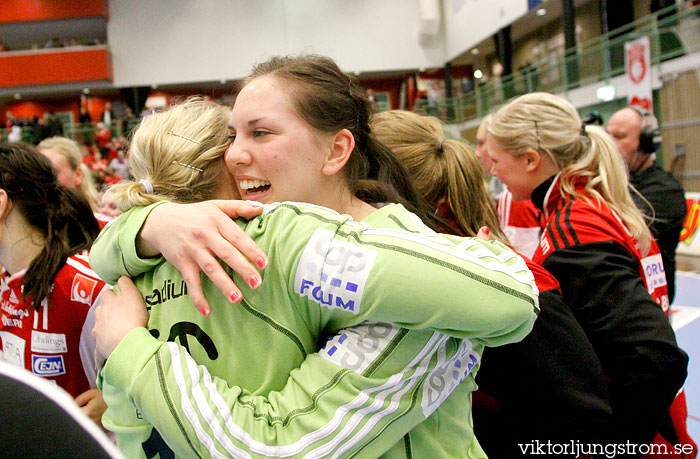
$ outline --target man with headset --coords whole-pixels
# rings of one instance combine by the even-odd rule
[[[675,289],[675,253],[683,223],[687,212],[683,188],[674,177],[656,164],[656,155],[661,143],[661,135],[657,121],[653,114],[634,106],[630,106],[614,113],[608,122],[606,129],[614,139],[629,170],[631,183],[642,197],[633,192],[632,196],[638,208],[653,219],[649,225],[660,249],[666,276],[669,301],[673,300]],[[684,390],[680,390],[660,426],[654,443],[687,444],[692,449],[691,453],[679,457],[697,457],[697,446],[687,432],[687,409]]]
[[[635,106],[630,106],[615,112],[607,123],[607,130],[615,141],[630,172],[630,182],[645,199],[633,192],[632,196],[637,206],[646,215],[653,218],[649,226],[660,248],[666,276],[669,300],[673,301],[675,290],[675,273],[676,267],[675,254],[687,210],[683,188],[675,178],[656,164],[656,155],[661,143],[661,135],[657,121],[653,114]]]

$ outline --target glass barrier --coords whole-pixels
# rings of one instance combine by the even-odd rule
[[[602,36],[580,43],[575,50],[564,51],[537,62],[502,79],[493,79],[487,83],[477,82],[474,90],[460,97],[441,99],[432,103],[426,100],[418,100],[413,110],[437,117],[448,123],[459,123],[483,117],[513,97],[536,91],[558,93],[609,79],[624,74],[624,43],[643,36],[650,36],[652,65],[700,51],[700,6],[679,10],[676,4],[644,17]]]

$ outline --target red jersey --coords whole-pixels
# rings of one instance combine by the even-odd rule
[[[668,417],[664,418],[653,440],[655,444],[667,445],[666,451],[673,452],[675,443],[692,445],[692,453],[685,455],[671,455],[667,457],[696,457],[697,446],[687,433],[687,410],[682,384],[669,383],[676,378],[664,364],[666,359],[674,360],[675,337],[669,324],[665,324],[666,332],[660,329],[661,321],[654,323],[645,304],[645,294],[630,283],[615,246],[621,247],[634,259],[638,273],[647,292],[669,317],[669,301],[663,261],[657,244],[652,240],[649,252],[643,255],[623,222],[607,205],[596,200],[585,191],[585,183],[577,183],[575,189],[582,197],[562,196],[558,175],[547,189],[547,181],[533,192],[533,201],[542,205],[546,226],[532,261],[545,265],[559,279],[565,297],[586,323],[584,327],[590,335],[610,380],[611,395],[619,399],[646,394],[645,404],[650,406],[656,394],[674,395],[669,400]],[[614,406],[621,406],[632,415],[617,414],[621,419],[624,415],[630,425],[649,416],[628,410],[635,404],[631,398],[621,403],[611,400]],[[635,363],[635,356],[646,356],[647,362]],[[629,289],[620,291],[622,284]],[[581,281],[584,276],[592,281]],[[610,262],[611,253],[616,261]],[[634,350],[627,354],[629,346]]]
[[[11,275],[3,268],[0,274],[0,340],[4,359],[13,364],[21,366],[38,375],[53,381],[74,397],[95,386],[96,374],[94,367],[94,355],[95,343],[91,333],[94,323],[94,303],[108,287],[89,267],[87,251],[69,257],[56,276],[48,300],[44,300],[38,311],[31,305],[22,301],[21,284],[26,270]]]
[[[532,258],[539,242],[542,231],[543,223],[540,218],[540,212],[530,200],[526,201],[513,201],[511,192],[506,190],[499,195],[497,204],[499,221],[501,227],[510,241],[517,250],[528,257]]]

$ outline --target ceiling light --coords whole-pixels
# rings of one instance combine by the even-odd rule
[[[88,88],[83,88],[82,93],[88,95],[86,94],[90,94],[90,89]]]
[[[221,79],[220,82],[220,84],[225,85],[227,82],[227,80],[225,79]]]
[[[545,8],[541,8],[535,11],[537,16],[542,16],[546,15],[547,11]]]
[[[22,97],[20,93],[15,93],[14,95],[14,99],[18,100],[22,98],[20,97]]]
[[[480,70],[478,69],[474,71],[474,78],[479,79],[481,79],[483,76],[483,72]]]
[[[151,87],[153,89],[157,89],[158,87],[158,85],[156,84],[152,84]]]
[[[475,48],[471,50],[471,54],[476,55],[478,55],[480,51],[479,50],[478,48]]]
[[[604,101],[610,101],[614,100],[615,96],[615,90],[614,86],[610,85],[600,87],[596,89],[596,94],[599,100]]]

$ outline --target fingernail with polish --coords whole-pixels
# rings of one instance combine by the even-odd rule
[[[210,310],[207,309],[203,307],[203,308],[200,309],[200,313],[204,316],[206,317],[210,314]]]
[[[252,276],[249,281],[249,286],[250,284],[251,288],[255,289],[260,286],[260,285],[262,281],[260,277],[256,276]]]
[[[484,234],[489,235],[490,233],[490,228],[488,227],[484,227],[483,230]]]
[[[255,263],[260,269],[264,269],[267,265],[267,259],[264,258],[264,257],[260,257],[256,259]]]
[[[231,303],[237,303],[241,300],[241,296],[239,292],[238,292],[235,291],[230,294],[229,299]]]

